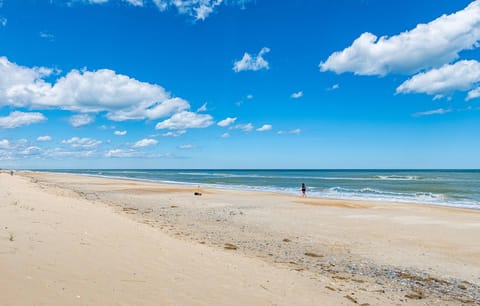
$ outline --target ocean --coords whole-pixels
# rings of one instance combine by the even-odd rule
[[[225,189],[259,191],[293,194],[300,194],[301,183],[305,183],[307,187],[307,195],[318,197],[361,200],[367,200],[430,204],[469,208],[480,209],[480,170],[212,170],[144,170],[106,169],[76,170],[44,170],[42,171],[68,173],[169,183],[188,184],[198,186]]]

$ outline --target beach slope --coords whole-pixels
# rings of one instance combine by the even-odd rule
[[[339,298],[329,297],[325,288],[318,282],[302,277],[296,272],[273,267],[260,260],[242,257],[230,252],[172,238],[160,231],[116,213],[109,207],[96,202],[88,201],[66,190],[42,187],[33,183],[27,177],[11,176],[3,172],[0,176],[0,297],[0,305],[272,305],[315,305],[320,297],[327,304],[338,304]]]
[[[480,304],[480,211],[423,205],[308,198],[277,194],[207,189],[185,186],[72,175],[30,172],[22,172],[13,176],[0,172],[0,292],[2,305],[310,305],[438,305]],[[201,192],[202,196],[194,196],[194,192]]]

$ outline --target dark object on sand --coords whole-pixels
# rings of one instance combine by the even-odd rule
[[[224,248],[224,249],[229,250],[237,250],[238,247],[237,246],[230,243],[225,243]]]
[[[200,192],[194,192],[194,195],[196,196],[200,196],[203,194]]]

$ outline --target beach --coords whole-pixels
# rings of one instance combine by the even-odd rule
[[[67,174],[31,172],[23,171],[12,176],[6,172],[0,173],[0,275],[1,305],[350,305],[480,305],[480,210],[417,204],[313,198],[277,193],[211,189],[188,185],[155,183]]]

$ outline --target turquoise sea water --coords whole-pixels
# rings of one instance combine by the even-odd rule
[[[198,185],[205,187],[242,190],[250,190],[274,192],[293,194],[300,194],[301,183],[306,183],[308,195],[313,196],[333,198],[390,201],[423,203],[480,209],[480,170],[120,170],[104,170],[96,169],[94,170],[44,170],[51,172],[58,172],[152,181]]]

